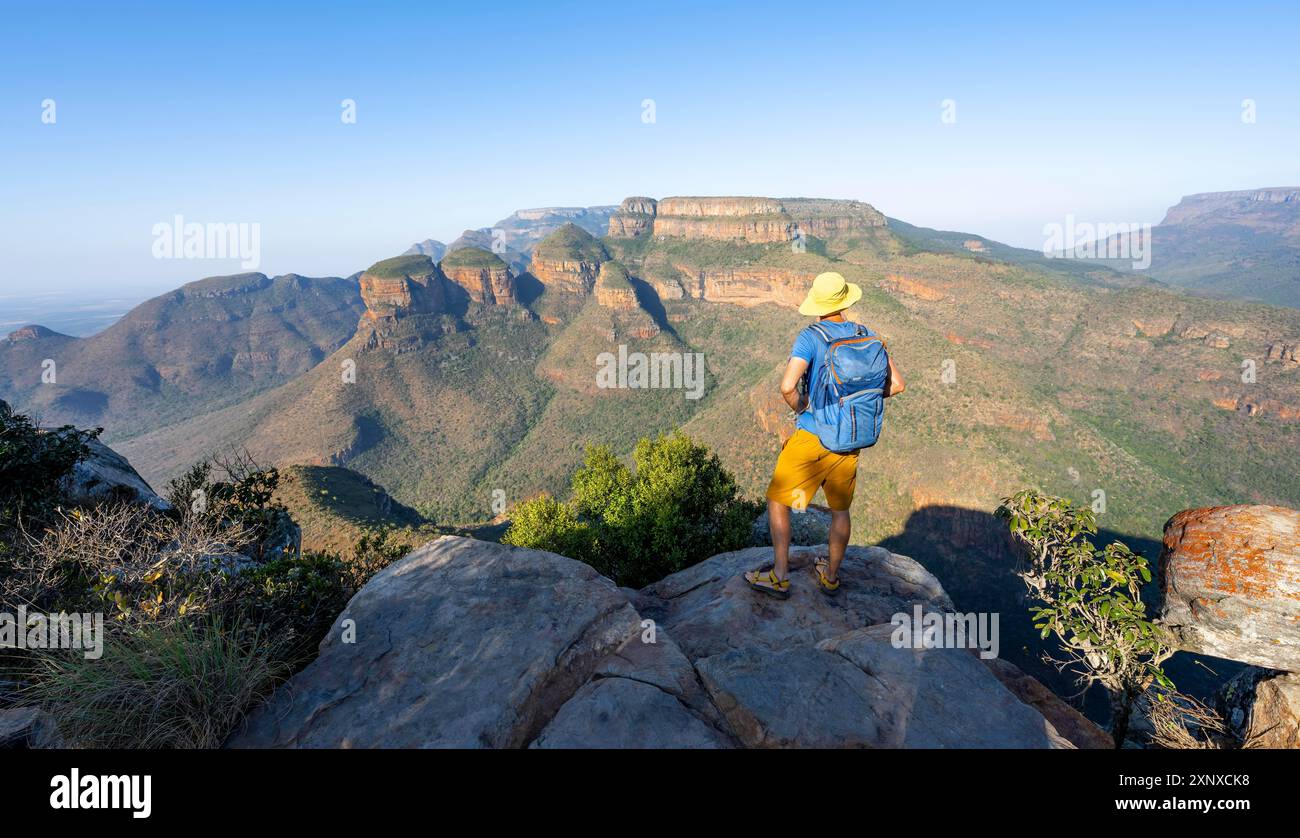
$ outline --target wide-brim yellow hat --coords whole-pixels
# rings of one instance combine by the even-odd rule
[[[862,291],[858,284],[848,283],[839,272],[825,272],[816,277],[798,310],[802,315],[817,316],[829,314],[848,308],[861,299]]]

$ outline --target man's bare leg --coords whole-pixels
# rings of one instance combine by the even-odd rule
[[[788,577],[788,570],[789,548],[791,539],[790,508],[773,500],[768,499],[769,528],[774,551],[774,563],[773,572],[778,579],[784,579]]]
[[[827,581],[834,582],[838,577],[838,570],[844,558],[846,549],[851,533],[851,525],[850,514],[848,510],[840,511],[831,510],[831,524],[829,532],[829,563],[826,573]]]

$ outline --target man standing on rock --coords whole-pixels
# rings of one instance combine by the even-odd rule
[[[767,492],[769,525],[775,563],[769,568],[744,574],[753,590],[783,599],[789,598],[788,558],[791,535],[791,508],[802,512],[819,488],[824,491],[831,513],[828,559],[815,562],[814,573],[819,590],[832,596],[840,590],[838,574],[851,533],[850,508],[854,494],[859,450],[874,444],[880,431],[884,399],[902,393],[906,386],[880,338],[869,329],[845,318],[844,312],[861,298],[862,290],[834,271],[817,275],[798,312],[818,318],[817,322],[804,328],[797,337],[779,386],[783,399],[797,415],[796,430],[782,448]],[[801,394],[799,383],[807,382]]]

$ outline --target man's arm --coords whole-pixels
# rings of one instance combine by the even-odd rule
[[[902,393],[905,389],[905,383],[902,377],[894,363],[891,357],[888,362],[889,378],[883,396],[887,398]]]
[[[780,385],[780,393],[787,404],[795,413],[801,413],[806,406],[806,399],[800,396],[798,392],[798,385],[800,380],[809,366],[809,362],[799,357],[791,357],[784,372]]]

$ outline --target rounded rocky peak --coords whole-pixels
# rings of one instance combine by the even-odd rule
[[[620,205],[619,211],[623,213],[632,214],[653,215],[656,213],[657,203],[656,199],[642,196],[632,196],[624,199]]]
[[[545,237],[535,248],[534,256],[556,261],[575,261],[593,263],[608,261],[609,255],[602,243],[588,232],[572,223],[566,223]]]
[[[7,339],[11,342],[16,342],[64,336],[44,326],[36,324],[32,324],[24,326],[12,331],[7,335]]]
[[[435,267],[432,261],[427,255],[419,254],[406,254],[377,262],[365,271],[364,274],[379,279],[398,279],[408,277],[424,277],[434,273]]]
[[[439,264],[444,270],[449,269],[467,268],[474,269],[505,270],[508,264],[496,254],[484,248],[472,247],[461,247],[448,251]]]

